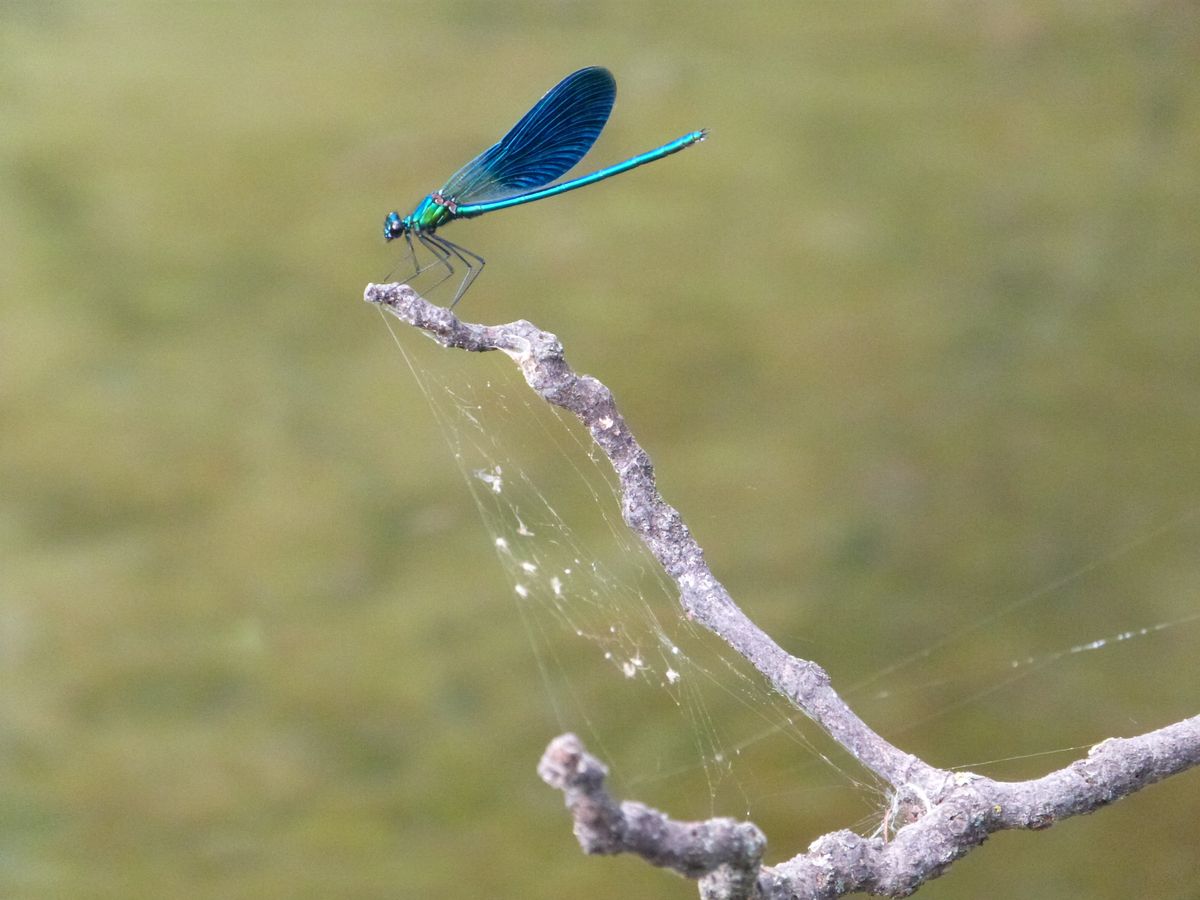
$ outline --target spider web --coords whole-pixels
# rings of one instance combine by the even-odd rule
[[[618,486],[608,463],[575,419],[536,398],[504,354],[447,351],[435,342],[404,340],[392,333],[426,399],[476,505],[541,673],[545,692],[561,730],[574,730],[611,765],[616,789],[653,803],[656,790],[674,815],[744,814],[760,821],[774,810],[791,810],[798,799],[819,791],[832,827],[844,827],[847,806],[858,810],[857,828],[877,831],[886,813],[890,793],[764,683],[731,649],[681,615],[675,588],[621,519]],[[1040,652],[975,660],[967,671],[923,677],[923,666],[949,653],[991,622],[1053,598],[1056,592],[1200,517],[1195,507],[1053,581],[875,671],[844,691],[852,705],[869,701],[882,711],[873,721],[887,720],[887,705],[908,693],[933,691],[942,698],[928,715],[881,732],[893,738],[935,719],[981,703],[1037,672],[1200,623],[1200,612],[1130,626],[1118,632],[1089,635],[1069,645]],[[1082,751],[1087,744],[1015,754],[977,764],[981,766]],[[691,810],[681,809],[680,796],[700,800]]]
[[[531,392],[510,360],[501,353],[470,354],[446,350],[435,342],[406,340],[393,332],[407,364],[426,399],[476,505],[522,627],[526,632],[560,729],[576,731],[611,766],[615,789],[652,803],[657,793],[673,815],[749,814],[769,797],[784,803],[810,791],[837,792],[861,815],[876,819],[886,804],[885,791],[727,646],[681,614],[676,588],[621,518],[618,484],[609,464],[574,417],[548,405]],[[782,757],[795,761],[783,771],[762,761]],[[693,805],[682,810],[681,795]]]

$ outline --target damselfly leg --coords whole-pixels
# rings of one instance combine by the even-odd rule
[[[479,255],[438,235],[427,233],[418,233],[418,240],[435,254],[447,268],[449,277],[455,271],[451,258],[456,259],[467,269],[450,306],[451,310],[457,304],[486,265],[486,261]]]
[[[388,272],[386,280],[405,284],[409,284],[429,268],[442,262],[440,259],[422,266],[417,257],[411,234],[404,234],[409,252],[401,259],[399,263]],[[399,273],[403,272],[407,273],[401,277]]]
[[[431,258],[422,262],[416,251],[412,233],[406,233],[404,237],[408,247],[408,251],[399,264],[388,273],[387,280],[414,286],[417,278],[431,269],[438,268],[443,270],[443,274],[431,284],[421,288],[422,293],[428,293],[452,276],[455,270],[451,262],[452,254],[438,243],[429,242],[426,235],[416,234],[417,240],[429,251]]]

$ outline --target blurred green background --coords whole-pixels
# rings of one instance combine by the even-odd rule
[[[584,859],[560,803],[533,773],[544,744],[572,719],[556,719],[490,541],[423,396],[362,290],[396,265],[379,229],[503,133],[549,86],[580,65],[606,64],[618,77],[619,104],[591,159],[606,165],[702,125],[713,130],[705,145],[598,187],[454,226],[449,234],[491,263],[459,311],[477,321],[529,318],[563,338],[577,367],[606,380],[658,465],[661,487],[689,521],[732,594],[789,649],[820,661],[850,696],[871,725],[938,765],[975,764],[1136,734],[1197,712],[1200,578],[1200,188],[1200,12],[1191,2],[463,3],[5,3],[0,14],[0,895],[15,897],[695,897],[694,885],[630,859]],[[1038,834],[1001,835],[921,892],[922,897],[1200,897],[1200,779],[1192,772],[1096,815]],[[881,801],[783,741],[749,763],[752,776],[777,772],[777,793],[711,812],[757,815],[777,862],[830,828],[877,825]],[[688,723],[647,709],[603,735],[610,749],[688,743]],[[1080,750],[979,767],[992,777],[1033,777],[1083,754]],[[683,816],[711,810],[667,785],[630,792]],[[1070,646],[1161,623],[1179,623],[1103,650],[1054,657]],[[449,362],[465,380],[508,363],[463,356]],[[580,657],[576,684],[620,685]],[[401,331],[406,348],[429,355],[428,341]]]

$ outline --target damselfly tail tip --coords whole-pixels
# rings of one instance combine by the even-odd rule
[[[706,128],[699,129],[699,134],[698,141],[704,141],[710,133],[710,129]]]

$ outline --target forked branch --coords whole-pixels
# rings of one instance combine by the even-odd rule
[[[760,865],[765,838],[754,825],[725,819],[683,824],[640,804],[611,800],[602,784],[607,771],[569,734],[553,741],[538,768],[546,782],[564,791],[581,845],[590,853],[630,852],[699,880],[705,898],[832,898],[855,892],[905,897],[999,829],[1043,829],[1063,818],[1089,812],[1200,763],[1200,715],[1131,739],[1111,739],[1093,747],[1087,758],[1037,780],[1009,783],[938,769],[890,744],[866,725],[833,690],[827,673],[816,663],[789,655],[743,613],[706,565],[702,551],[677,512],[657,492],[652,463],[626,425],[608,388],[592,377],[573,372],[556,337],[523,320],[495,327],[466,323],[402,285],[368,285],[365,298],[448,347],[477,352],[500,350],[516,361],[530,387],[545,400],[576,415],[614,467],[620,483],[622,515],[677,585],[684,614],[720,636],[802,711],[867,768],[893,786],[903,826],[887,841],[840,830],[816,840],[807,852],[772,868]]]

